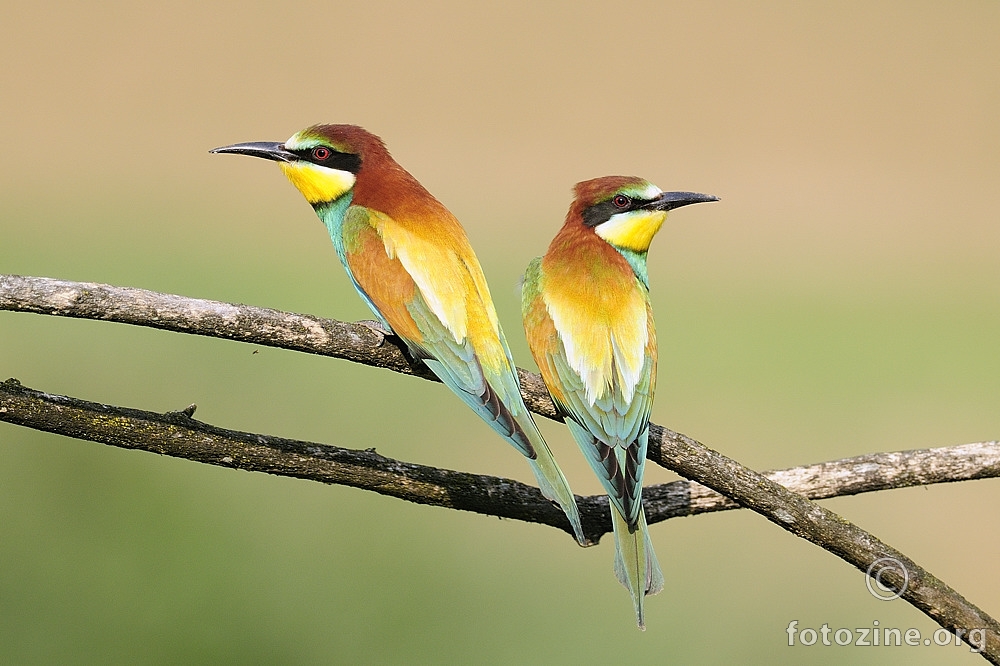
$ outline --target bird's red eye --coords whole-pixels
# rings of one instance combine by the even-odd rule
[[[614,206],[624,209],[632,202],[627,196],[619,194],[612,199]]]
[[[313,149],[312,154],[313,159],[320,161],[323,161],[330,157],[331,152],[328,148],[320,146]]]

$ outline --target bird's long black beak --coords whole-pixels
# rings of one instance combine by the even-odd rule
[[[667,211],[687,205],[699,203],[719,201],[720,200],[717,196],[688,192],[665,192],[641,208]]]
[[[209,151],[211,153],[229,153],[253,156],[274,161],[285,162],[293,162],[299,160],[299,156],[285,149],[284,143],[262,142],[247,142],[216,148]]]

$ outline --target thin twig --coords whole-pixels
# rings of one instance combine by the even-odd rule
[[[794,492],[814,500],[916,486],[1000,477],[1000,442],[990,441],[945,447],[870,454],[809,465],[763,472],[763,476]],[[739,504],[694,481],[682,481],[646,486],[643,491],[644,503],[650,523],[671,518],[740,508]],[[660,455],[661,448],[649,455]],[[671,437],[681,437],[676,432]]]

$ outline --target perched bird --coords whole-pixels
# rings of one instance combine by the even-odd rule
[[[663,578],[650,541],[640,497],[656,373],[657,351],[653,315],[649,298],[646,258],[650,242],[662,225],[669,210],[694,203],[716,201],[717,197],[687,192],[666,192],[639,178],[612,176],[581,182],[575,186],[575,197],[564,224],[543,256],[529,263],[522,289],[522,312],[527,340],[551,396],[583,454],[609,494],[616,547],[615,568],[618,579],[631,593],[639,627],[644,629],[644,596],[662,591]]]
[[[402,339],[413,356],[422,360],[434,374],[528,460],[544,496],[561,505],[580,544],[585,543],[574,495],[522,400],[516,372],[479,262],[459,221],[412,176],[393,159],[380,138],[355,125],[317,125],[302,130],[283,143],[252,142],[217,148],[210,152],[243,154],[275,161],[294,186],[304,195],[328,230],[338,255],[358,292],[381,323]]]

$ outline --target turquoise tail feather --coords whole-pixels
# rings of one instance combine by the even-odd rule
[[[527,419],[531,421],[530,427],[525,427],[524,431],[529,434],[529,439],[536,454],[536,458],[528,460],[543,495],[560,506],[566,515],[571,525],[577,542],[582,546],[589,545],[584,535],[574,495],[564,475],[555,460],[551,451],[530,416],[525,415]]]
[[[650,540],[644,512],[639,511],[639,521],[635,531],[630,531],[627,520],[611,502],[612,518],[616,549],[615,560],[615,572],[619,582],[629,590],[633,600],[638,627],[645,631],[644,614],[644,596],[658,594],[663,589],[664,580]]]
[[[424,358],[424,363],[495,431],[526,457],[542,493],[547,499],[558,504],[571,524],[575,537],[580,545],[585,546],[589,544],[584,535],[575,498],[567,480],[555,460],[552,453],[522,401],[519,393],[510,392],[517,396],[507,404],[500,400],[491,385],[483,379],[481,385],[471,391],[460,381],[451,367],[433,358]],[[512,379],[514,392],[517,388],[516,379]],[[478,363],[474,366],[479,369]]]

